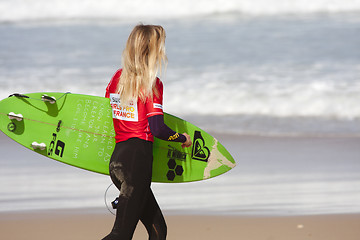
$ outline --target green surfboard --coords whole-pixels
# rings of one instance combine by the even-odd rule
[[[30,93],[25,95],[15,94],[0,101],[0,128],[6,135],[27,148],[49,158],[77,167],[102,174],[109,174],[108,167],[110,158],[115,145],[112,111],[108,98],[80,94],[64,93]],[[224,147],[214,137],[190,123],[174,116],[165,113],[164,118],[167,125],[175,131],[182,133],[186,132],[191,136],[193,143],[192,147],[183,149],[180,143],[171,142],[155,139],[153,147],[153,153],[154,157],[152,181],[169,183],[199,181],[217,176],[230,170],[236,165],[234,159]]]

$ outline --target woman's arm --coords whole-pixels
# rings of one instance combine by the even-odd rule
[[[168,141],[181,142],[183,148],[192,146],[192,142],[190,136],[186,133],[181,134],[174,131],[167,126],[164,122],[164,120],[163,115],[156,115],[148,118],[148,120],[151,132],[154,136],[160,139]]]
[[[186,137],[182,134],[176,132],[169,128],[164,122],[164,120],[163,115],[156,115],[148,118],[150,129],[152,134],[156,137],[163,140],[169,141],[180,142],[184,143],[186,141]]]

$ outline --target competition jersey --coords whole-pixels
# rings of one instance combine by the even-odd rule
[[[106,93],[105,97],[110,98],[110,103],[112,108],[112,112],[115,132],[116,134],[115,138],[117,142],[125,141],[129,139],[134,137],[153,142],[154,138],[151,132],[149,127],[148,118],[155,115],[163,115],[162,101],[163,97],[163,85],[159,78],[157,78],[156,85],[158,92],[158,97],[153,93],[153,99],[148,98],[145,103],[139,99],[137,103],[133,102],[126,106],[122,106],[120,103],[120,95],[116,93],[117,86],[121,73],[122,69],[119,69],[114,75],[111,80],[106,89]]]

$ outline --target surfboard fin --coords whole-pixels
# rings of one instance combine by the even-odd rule
[[[14,119],[18,121],[22,121],[23,119],[23,115],[21,114],[15,114],[14,112],[10,112],[8,115],[9,119]]]
[[[15,93],[8,96],[10,97],[15,96],[16,97],[29,98],[29,97],[23,94]]]
[[[48,102],[51,104],[54,104],[56,102],[56,98],[51,96],[49,96],[45,94],[43,95],[42,95],[41,99],[43,100],[41,101]]]
[[[31,145],[31,147],[35,150],[36,149],[45,150],[46,146],[46,144],[45,143],[41,143],[33,142]]]

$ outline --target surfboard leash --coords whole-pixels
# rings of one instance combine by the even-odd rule
[[[111,183],[107,188],[104,194],[104,198],[105,204],[108,210],[112,215],[116,215],[111,209],[108,204],[107,199],[107,195],[109,190],[113,185],[113,183]],[[114,201],[113,199],[112,203],[111,201],[112,209],[116,210],[118,202],[118,197],[116,197]]]

